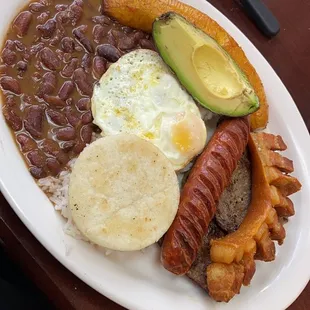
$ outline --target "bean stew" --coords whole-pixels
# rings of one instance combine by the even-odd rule
[[[105,72],[110,64],[118,60],[123,54],[138,48],[145,48],[154,49],[154,44],[150,35],[121,25],[107,16],[100,14],[100,0],[42,0],[28,4],[17,16],[9,28],[1,54],[0,77],[0,85],[2,90],[3,114],[14,135],[18,145],[29,167],[30,173],[37,179],[52,175],[58,175],[65,167],[69,160],[77,156],[92,139],[92,135],[97,129],[92,123],[92,117],[90,106],[93,86]]]

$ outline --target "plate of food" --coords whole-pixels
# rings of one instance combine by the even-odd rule
[[[0,6],[2,46],[0,72],[1,102],[0,125],[0,183],[2,192],[22,221],[47,250],[72,272],[100,293],[130,309],[285,309],[295,300],[309,280],[310,240],[310,160],[310,136],[290,95],[272,68],[246,37],[226,18],[204,0],[171,1],[93,0],[43,0],[33,1],[13,0]]]

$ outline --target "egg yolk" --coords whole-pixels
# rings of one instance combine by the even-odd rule
[[[202,150],[205,145],[206,141],[206,130],[202,119],[192,113],[187,112],[183,119],[174,124],[171,129],[171,138],[173,143],[176,147],[181,153],[193,153],[197,154]]]
[[[178,122],[180,123],[175,124],[172,129],[172,140],[175,145],[176,145],[177,149],[181,151],[182,153],[187,152],[189,151],[192,145],[192,137],[191,133],[188,129],[183,122]]]

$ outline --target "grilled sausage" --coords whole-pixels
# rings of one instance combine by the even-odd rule
[[[214,215],[219,198],[226,186],[230,183],[230,179],[235,168],[244,151],[248,141],[249,135],[249,123],[247,118],[236,118],[225,120],[220,124],[211,140],[203,152],[197,160],[182,191],[180,201],[178,212],[173,223],[165,236],[162,248],[161,256],[161,260],[164,267],[171,272],[178,275],[182,275],[188,272],[192,264],[196,259],[198,251],[202,244],[202,240]]]

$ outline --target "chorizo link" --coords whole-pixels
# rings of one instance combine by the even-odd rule
[[[162,245],[161,260],[164,267],[171,272],[178,275],[186,274],[197,257],[197,253],[202,244],[202,240],[215,213],[218,201],[224,189],[229,185],[232,174],[247,145],[249,134],[249,123],[247,118],[233,118],[224,120],[219,126],[205,149],[196,162],[182,191],[178,211],[173,223],[166,234]]]

